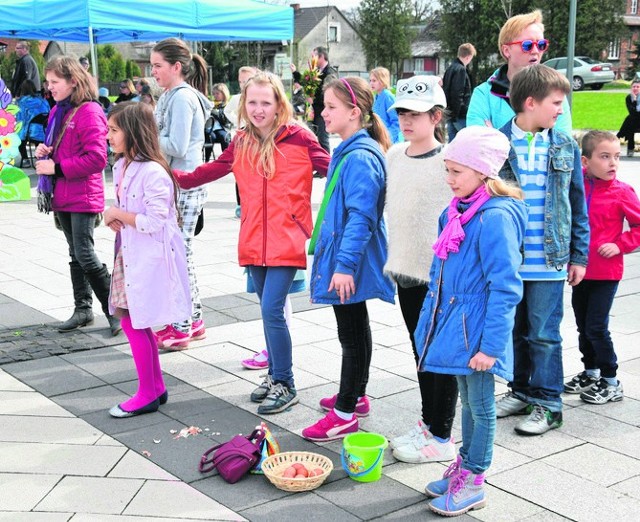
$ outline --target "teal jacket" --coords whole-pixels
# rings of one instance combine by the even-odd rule
[[[500,129],[516,115],[509,103],[509,87],[510,83],[506,75],[507,66],[503,65],[485,82],[475,88],[472,94],[466,118],[466,126],[485,126],[487,121],[491,122],[493,128]],[[563,103],[563,112],[559,117],[554,128],[561,131],[570,136],[572,131],[571,111],[566,96]]]

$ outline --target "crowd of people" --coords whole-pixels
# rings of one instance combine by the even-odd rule
[[[582,151],[571,135],[571,117],[566,99],[570,86],[566,77],[539,63],[548,45],[540,11],[510,17],[499,32],[498,47],[505,63],[473,91],[466,69],[476,52],[471,44],[463,44],[444,79],[422,75],[398,81],[394,97],[388,69],[371,69],[368,82],[358,77],[339,77],[322,46],[312,51],[321,73],[321,86],[313,98],[312,126],[300,121],[279,77],[250,66],[239,69],[240,94],[232,97],[224,84],[216,84],[208,100],[206,63],[178,38],[159,41],[151,52],[152,76],[163,91],[156,103],[142,103],[150,85],[121,81],[120,95],[106,113],[99,104],[96,83],[77,59],[57,56],[44,67],[54,106],[37,152],[38,209],[53,212],[69,246],[74,313],[57,328],[63,333],[93,322],[92,295],[96,294],[115,336],[122,328],[130,344],[139,382],[137,393],[108,412],[120,419],[155,412],[169,400],[157,349],[182,350],[206,334],[193,256],[193,238],[207,195],[206,184],[232,173],[235,177],[239,218],[238,261],[259,299],[266,349],[241,363],[248,369],[266,369],[262,383],[248,396],[261,416],[284,412],[301,400],[295,383],[288,294],[305,287],[306,254],[313,255],[309,289],[312,302],[332,305],[342,352],[339,386],[335,394],[320,400],[323,417],[301,431],[304,438],[318,442],[336,440],[360,429],[360,419],[372,413],[367,393],[373,341],[367,306],[371,298],[393,303],[397,295],[416,366],[420,394],[419,419],[404,432],[389,434],[395,459],[408,463],[452,462],[442,479],[426,485],[432,511],[452,517],[486,505],[485,475],[492,462],[497,419],[521,414],[515,432],[532,437],[563,426],[562,393],[573,393],[592,404],[608,404],[624,397],[607,320],[623,270],[623,255],[640,246],[640,202],[633,189],[615,178],[621,152],[619,138],[606,131],[589,131],[582,140]],[[564,383],[561,330],[564,284],[570,284],[584,371]],[[100,213],[116,237],[112,274],[94,252],[93,231]],[[103,173],[107,158],[107,140],[117,159],[114,168],[115,203],[105,210]],[[327,179],[315,227],[312,220],[311,196],[314,174]],[[461,401],[462,445],[457,449],[451,434],[458,397]],[[495,376],[510,382],[508,394],[495,401]],[[38,87],[28,78],[21,85],[25,106]],[[222,145],[219,157],[202,156],[205,143]],[[634,118],[640,85],[634,83],[629,111]],[[340,136],[340,144],[330,153],[328,133]],[[229,134],[229,120],[238,130]]]

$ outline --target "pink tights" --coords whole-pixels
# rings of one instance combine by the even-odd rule
[[[138,390],[132,398],[119,405],[125,411],[132,411],[140,408],[152,402],[165,392],[166,388],[163,380],[156,341],[151,328],[135,329],[132,325],[130,316],[126,315],[121,318],[121,325],[129,341],[139,380]]]

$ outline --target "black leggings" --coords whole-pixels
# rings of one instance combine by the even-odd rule
[[[448,439],[451,435],[451,431],[455,414],[455,409],[458,393],[457,381],[455,375],[440,374],[427,371],[417,373],[422,403],[422,421],[429,426],[430,432],[437,437]],[[418,356],[415,344],[414,334],[418,321],[420,312],[429,286],[425,284],[417,286],[405,288],[398,285],[398,298],[402,314],[409,333],[416,365],[418,364]]]
[[[333,306],[338,328],[338,335],[342,348],[342,361],[340,387],[335,408],[346,413],[354,413],[358,397],[365,396],[369,375],[369,370],[372,352],[372,340],[366,301],[357,303]]]

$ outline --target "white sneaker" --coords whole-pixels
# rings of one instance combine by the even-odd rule
[[[428,432],[426,434],[423,432],[411,440],[409,444],[397,447],[393,451],[393,456],[398,460],[409,463],[421,463],[447,461],[453,460],[456,456],[455,446],[452,438],[443,443],[439,442]]]
[[[528,403],[523,401],[516,397],[512,391],[509,391],[500,399],[496,403],[496,417],[501,418],[513,415],[525,415],[530,413],[532,409]]]
[[[413,439],[424,432],[426,432],[431,436],[430,432],[424,423],[420,419],[416,425],[415,425],[406,433],[404,435],[398,436],[390,440],[389,445],[392,449],[410,444]]]

